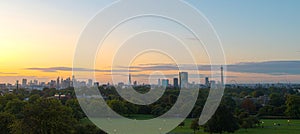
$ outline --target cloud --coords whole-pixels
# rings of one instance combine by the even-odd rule
[[[51,67],[47,68],[26,68],[26,70],[32,70],[46,72],[51,72],[66,71],[73,71],[71,70],[82,72],[89,72],[93,71],[98,72],[110,72],[113,70],[105,70],[93,69],[83,68],[79,68],[63,67]],[[139,72],[138,70],[134,70],[122,69],[114,69],[113,72],[129,72],[127,71],[134,72]]]
[[[300,75],[300,61],[269,61],[265,62],[252,62],[240,63],[232,65],[227,65],[227,71],[233,72],[252,73],[266,74],[275,75]]]
[[[267,61],[265,62],[246,62],[234,64],[227,65],[225,69],[229,72],[248,73],[268,74],[271,75],[300,75],[300,61]],[[170,64],[141,64],[137,66],[132,66],[128,67],[124,66],[117,66],[113,71],[115,73],[127,73],[129,69],[131,73],[132,72],[154,71],[178,71],[179,69],[178,65],[179,66],[183,68],[185,72],[190,70],[193,71],[198,68],[199,71],[210,71],[212,66],[213,67],[217,67],[217,65],[200,65],[184,64],[180,65]],[[46,72],[68,71],[72,71],[72,67],[52,67],[48,68],[26,68],[29,70],[36,70]],[[88,69],[84,68],[74,68],[75,71],[89,72],[90,71],[109,73],[113,72],[110,70]]]
[[[300,73],[300,61],[268,61],[264,62],[246,62],[234,64],[227,65],[226,68],[228,72],[249,73],[267,74],[272,75],[299,75]],[[180,69],[174,64],[164,64],[156,65],[150,64],[148,65],[144,64],[140,66],[131,66],[130,69],[146,71],[163,71],[165,70],[176,71]],[[213,67],[218,67],[221,65],[196,65],[199,71],[210,71],[212,66]],[[195,70],[195,65],[187,64],[178,65],[181,67],[186,71],[191,70]],[[127,67],[120,67],[123,68],[129,68]]]
[[[5,72],[0,72],[0,74],[10,75],[19,74],[17,73]]]

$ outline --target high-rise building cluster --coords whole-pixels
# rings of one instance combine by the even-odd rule
[[[50,88],[63,89],[71,87],[87,87],[100,86],[100,82],[94,82],[91,78],[86,81],[80,81],[75,78],[75,76],[73,76],[65,79],[61,77],[57,77],[55,80],[51,80],[48,82],[40,82],[37,80],[28,80],[24,78],[20,82],[17,80],[15,85],[9,84],[0,84],[0,89],[22,88],[29,89],[37,89],[41,90],[46,87],[46,88]],[[179,88],[181,89],[194,87],[201,88],[209,88],[214,86],[219,85],[225,86],[224,79],[224,70],[223,66],[221,66],[220,71],[221,77],[220,81],[217,82],[213,80],[210,80],[209,77],[205,77],[204,80],[203,84],[197,84],[194,82],[189,83],[189,76],[188,72],[180,72],[178,73],[178,77],[176,77],[172,79],[170,79],[174,81],[172,85],[170,80],[166,78],[158,78],[157,83],[158,84],[153,86],[164,87],[170,87]],[[137,81],[133,81],[132,79],[132,75],[130,73],[128,76],[128,84],[124,84],[123,82],[118,82],[117,86],[125,87],[132,86],[139,86]],[[106,86],[115,85],[107,83]],[[146,85],[143,83],[139,85]]]

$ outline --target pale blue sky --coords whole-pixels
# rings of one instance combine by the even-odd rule
[[[299,34],[300,36],[300,1],[298,0],[228,0],[224,1],[220,0],[186,0],[190,3],[206,15],[206,16],[213,25],[220,36],[223,43],[227,57],[234,60],[231,62],[252,61],[283,60],[298,60],[300,55]],[[45,1],[29,0],[25,1],[19,0],[10,0],[8,1],[1,1],[0,12],[9,12],[8,15],[14,14],[17,17],[29,17],[35,23],[50,23],[59,27],[63,27],[64,32],[78,35],[78,34],[92,17],[102,8],[112,2],[109,0],[91,0],[87,1],[79,0],[43,0]]]

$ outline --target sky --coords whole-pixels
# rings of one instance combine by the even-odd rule
[[[210,0],[187,0],[187,2],[200,11],[210,22],[216,31],[222,43],[227,64],[227,82],[236,81],[240,83],[279,82],[287,82],[300,83],[300,74],[299,70],[300,66],[300,25],[300,1],[296,0],[228,0],[224,1]],[[83,30],[90,21],[99,11],[113,2],[112,0],[92,0],[88,1],[76,0],[42,0],[44,1],[30,0],[25,1],[19,0],[0,1],[0,83],[12,83],[25,77],[30,80],[37,79],[44,82],[59,76],[64,78],[72,76],[72,68],[74,55],[76,48],[77,42]],[[140,30],[146,27],[153,27],[163,30],[177,32],[187,38],[191,37],[171,22],[167,22],[154,18],[148,18],[141,20],[137,20],[133,23],[129,22],[121,26],[109,36],[106,42],[99,51],[95,68],[96,70],[96,80],[102,83],[110,81],[111,77],[117,75],[117,81],[122,81],[126,82],[128,67],[129,66],[135,80],[147,83],[149,75],[156,76],[163,73],[167,78],[178,77],[178,68],[176,65],[183,64],[189,66],[191,58],[184,56],[179,56],[175,59],[162,52],[157,52],[151,51],[137,55],[130,55],[129,52],[137,52],[141,48],[147,48],[163,46],[167,48],[173,48],[169,51],[176,53],[183,53],[179,43],[175,48],[176,41],[164,35],[147,33],[141,34],[124,43],[124,47],[118,46],[120,40],[130,33],[136,30]],[[195,47],[195,41],[188,39],[188,43],[196,58],[196,64],[200,68],[199,72],[201,77],[209,76],[209,57],[201,46]],[[117,69],[116,74],[112,75],[110,69]],[[159,38],[160,44],[156,42],[154,38]],[[135,5],[141,8],[148,5]],[[147,41],[141,40],[145,37],[149,37]],[[190,73],[191,78],[194,74]],[[156,46],[152,44],[159,44]]]

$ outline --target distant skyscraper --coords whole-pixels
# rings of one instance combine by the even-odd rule
[[[129,74],[129,78],[128,85],[131,85],[132,81],[131,76],[131,74]]]
[[[16,83],[16,88],[18,91],[19,85],[19,80],[17,80]]]
[[[210,86],[209,77],[205,77],[205,84],[208,88]]]
[[[92,79],[88,79],[88,84],[87,85],[88,87],[92,87],[93,85],[93,80]]]
[[[72,77],[71,83],[71,87],[73,87],[77,86],[77,81],[74,75]]]
[[[22,87],[26,87],[27,85],[27,79],[22,79]]]
[[[137,84],[137,81],[134,81],[133,84],[135,86],[137,86],[138,82]]]
[[[188,72],[180,72],[179,74],[180,84],[180,88],[188,88]]]
[[[162,80],[158,79],[158,86],[161,86],[161,81]]]
[[[55,88],[60,89],[60,77],[58,77],[56,83],[57,81],[56,86],[57,87]]]
[[[177,88],[179,87],[178,78],[174,78],[173,81],[173,85],[176,89]]]
[[[223,87],[224,85],[224,75],[223,73],[224,69],[223,71],[223,66],[221,66],[221,83]]]
[[[163,87],[167,87],[169,84],[169,80],[167,79],[162,79],[162,85]]]
[[[34,82],[34,85],[38,85],[38,80],[34,80],[33,84]]]
[[[210,82],[210,88],[214,89],[216,86],[216,81],[212,80]]]

